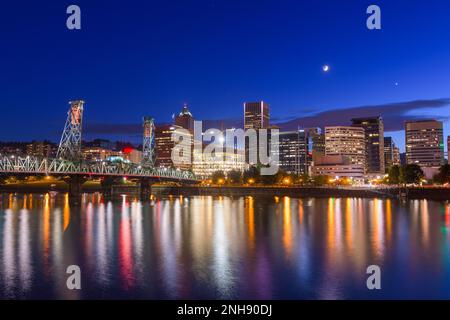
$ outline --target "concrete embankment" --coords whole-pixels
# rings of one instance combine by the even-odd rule
[[[194,186],[182,187],[172,187],[156,186],[152,188],[152,194],[159,195],[174,195],[193,196],[197,195],[226,196],[278,196],[301,197],[350,197],[373,198],[398,198],[401,193],[411,199],[449,200],[450,200],[450,189],[446,188],[388,188],[384,189],[374,188],[340,188],[318,187],[232,187],[228,186],[218,187],[198,187]]]
[[[372,198],[399,198],[400,194],[409,199],[425,199],[443,201],[450,200],[450,188],[441,188],[437,187],[429,188],[371,188],[345,187],[282,187],[276,186],[270,187],[224,186],[218,187],[212,186],[208,187],[190,186],[170,186],[156,185],[151,187],[151,193],[157,196],[173,195],[194,196],[248,196],[278,196],[301,197],[349,197]],[[67,188],[65,184],[58,185],[50,187],[42,185],[28,185],[18,186],[0,186],[0,192],[5,193],[15,192],[20,193],[43,193],[51,191],[67,192]],[[91,193],[94,192],[102,192],[100,185],[91,185],[87,184],[83,186],[83,192]],[[135,192],[129,185],[130,191],[124,190],[119,191],[125,193],[131,192],[139,194],[137,186]]]

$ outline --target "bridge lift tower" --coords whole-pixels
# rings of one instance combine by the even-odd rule
[[[143,150],[142,165],[149,167],[154,167],[156,160],[156,150],[155,133],[155,129],[154,118],[146,116],[143,119],[144,134],[143,135]]]
[[[84,102],[83,100],[78,100],[69,102],[70,106],[68,113],[68,115],[60,142],[57,153],[57,158],[63,158],[61,159],[77,162],[81,161],[82,157],[81,147],[82,125]]]

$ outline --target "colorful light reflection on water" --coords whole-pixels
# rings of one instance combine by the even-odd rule
[[[349,198],[229,197],[170,197],[144,203],[124,195],[119,201],[106,201],[100,194],[84,195],[80,207],[70,206],[67,195],[36,195],[4,194],[0,199],[0,298],[20,298],[79,299],[106,298],[169,299],[315,299],[390,298],[450,298],[450,205],[446,202],[412,200],[403,204],[395,200]],[[382,291],[369,291],[366,287],[366,267],[372,264],[380,265],[382,272]],[[66,267],[74,264],[80,266],[82,273],[82,290],[68,290],[66,286]]]

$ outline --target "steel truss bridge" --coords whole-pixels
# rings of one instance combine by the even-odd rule
[[[33,157],[28,157],[2,156],[0,159],[0,174],[50,175],[55,176],[77,175],[93,177],[100,177],[113,176],[137,178],[151,178],[155,180],[166,181],[197,182],[192,172],[170,168],[152,167],[130,163],[101,161],[97,162],[82,162],[76,163],[68,160],[58,159],[52,159]]]
[[[141,164],[137,164],[120,161],[94,161],[88,162],[83,160],[81,143],[84,106],[84,100],[69,101],[70,106],[58,149],[56,158],[22,157],[14,155],[0,156],[0,175],[48,175],[64,177],[65,181],[69,184],[69,194],[75,196],[80,195],[83,182],[92,177],[105,178],[127,177],[139,181],[139,185],[143,193],[148,193],[152,182],[164,181],[177,182],[184,184],[188,184],[197,182],[196,178],[192,172],[171,168],[155,167],[156,153],[154,118],[147,116],[143,118],[143,155]]]

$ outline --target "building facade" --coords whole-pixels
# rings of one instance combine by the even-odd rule
[[[122,151],[123,157],[125,161],[130,162],[136,164],[141,164],[142,162],[143,156],[143,152],[134,148],[124,148]]]
[[[270,129],[270,120],[269,105],[263,101],[257,102],[244,102],[244,130],[254,129],[257,133],[257,138],[256,145],[249,146],[249,141],[250,140],[246,139],[245,146],[245,157],[248,164],[253,165],[257,165],[259,162],[259,160],[255,162],[249,160],[254,159],[258,159],[259,147],[259,134],[258,130],[263,129]],[[270,130],[268,130],[268,138],[268,142],[270,139]]]
[[[309,131],[310,133],[310,137],[311,145],[310,149],[312,153],[312,157],[325,155],[325,135],[317,128],[318,129],[313,129]]]
[[[22,142],[1,142],[0,140],[0,155],[16,155],[21,156],[26,155],[28,143]]]
[[[157,125],[155,128],[156,161],[156,167],[173,167],[182,169],[187,170],[192,169],[192,157],[193,137],[191,133],[186,132],[186,130],[176,125],[167,124],[165,125]],[[173,140],[173,136],[174,132],[179,129],[180,129],[177,134],[187,141],[189,141],[190,149],[190,155],[186,161],[177,164],[173,162],[172,155],[172,151],[175,146],[175,141]]]
[[[218,171],[222,171],[226,174],[233,170],[239,171],[241,172],[245,170],[245,155],[244,150],[240,149],[236,149],[232,152],[227,152],[226,148],[220,149],[219,147],[213,155],[203,153],[203,148],[195,148],[193,152],[193,163],[192,170],[194,174],[198,177],[202,179],[206,179],[211,177],[213,173]]]
[[[320,128],[313,128],[309,129],[309,163],[308,172],[311,176],[313,174],[312,167],[313,169],[315,163],[317,159],[323,157],[325,154],[325,134],[323,133],[322,132]]]
[[[263,101],[257,102],[244,102],[244,129],[268,129],[270,124],[268,123],[270,122],[269,105]]]
[[[155,163],[157,167],[173,167],[172,156],[172,150],[174,146],[174,142],[172,140],[172,134],[177,127],[168,123],[167,125],[157,125],[155,128],[155,137],[156,155],[156,159]]]
[[[447,136],[447,160],[450,160],[449,152],[450,148],[450,136]],[[450,161],[447,162],[450,163]]]
[[[298,131],[278,132],[278,143],[274,148],[278,154],[279,164],[279,169],[289,173],[300,174],[308,173],[309,159],[309,142],[308,140],[309,136],[307,130],[296,130]]]
[[[416,164],[422,167],[438,167],[444,164],[444,153],[443,130],[443,125],[442,121],[430,120],[420,120],[418,121],[409,121],[405,122],[405,136],[406,158],[407,164]]]
[[[394,165],[399,165],[401,164],[400,157],[400,151],[399,149],[394,142],[392,138],[393,137],[384,137],[384,143],[385,169],[385,173],[389,172],[390,167]]]
[[[351,164],[366,166],[365,143],[365,133],[363,128],[351,126],[332,126],[328,127],[325,127],[325,156],[344,156],[348,158]]]
[[[175,125],[188,130],[192,133],[194,132],[194,120],[193,116],[189,110],[188,106],[189,105],[185,104],[184,105],[181,112],[175,117],[174,121]]]
[[[325,127],[325,153],[323,156],[320,152],[313,158],[312,175],[324,175],[339,179],[342,178],[348,178],[358,182],[363,181],[365,174],[365,163],[366,159],[365,150],[365,133],[363,128],[352,126],[334,126],[330,127]]]
[[[397,147],[394,143],[393,152],[393,165],[401,165],[401,160],[399,147]]]
[[[132,147],[126,147],[119,151],[115,150],[111,150],[98,147],[86,147],[82,149],[83,160],[90,162],[111,161],[118,162],[116,161],[125,162],[130,162],[136,164],[140,164],[142,161],[142,151],[136,149]]]
[[[318,156],[315,161],[312,171],[312,175],[319,175],[328,176],[337,179],[346,178],[350,178],[357,182],[362,182],[364,179],[364,166],[361,164],[352,164],[350,158],[346,156],[339,155],[335,155],[331,156],[329,155],[327,156]]]
[[[120,152],[110,150],[99,147],[84,147],[82,150],[83,159],[86,161],[90,162],[103,161],[108,159],[109,157],[114,156],[120,156]]]
[[[365,148],[366,160],[365,162],[366,174],[385,174],[385,163],[384,136],[384,127],[382,118],[379,116],[376,117],[358,118],[351,119],[352,123],[352,126],[359,127],[363,128],[365,133]]]
[[[49,142],[43,141],[34,141],[26,146],[26,155],[31,156],[43,158],[48,158],[54,156],[54,155],[56,151],[56,145]]]
[[[384,137],[384,154],[385,168],[385,172],[388,172],[391,166],[393,165],[394,161],[394,148],[395,146],[393,142],[392,137]]]

